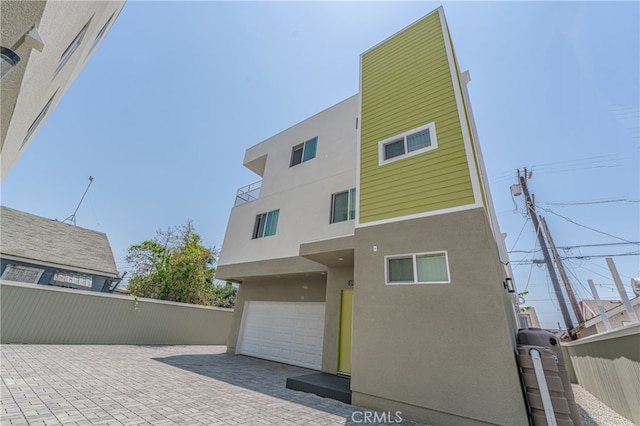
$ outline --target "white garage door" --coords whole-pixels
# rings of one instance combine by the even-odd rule
[[[321,365],[323,338],[325,304],[314,302],[273,302],[251,301],[246,303],[239,336],[237,353],[319,370]]]

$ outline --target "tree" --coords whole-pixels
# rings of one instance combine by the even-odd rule
[[[218,285],[214,286],[213,297],[213,305],[220,307],[229,308],[233,308],[235,304],[237,292],[237,288],[233,286],[232,282],[227,282],[225,286]]]
[[[213,281],[217,251],[213,248],[207,248],[201,244],[201,238],[195,231],[190,219],[184,226],[169,228],[164,231],[158,230],[155,238],[132,246],[128,250],[126,260],[133,268],[132,276],[127,287],[130,293],[139,297],[149,297],[186,303],[212,305],[214,290]]]

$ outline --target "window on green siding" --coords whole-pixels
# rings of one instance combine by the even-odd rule
[[[330,223],[340,222],[355,219],[355,188],[338,193],[332,195],[331,214]]]
[[[390,285],[393,284],[438,284],[450,282],[447,252],[436,252],[390,256],[385,257],[386,267],[386,283]]]
[[[430,123],[399,135],[394,136],[379,142],[379,165],[381,165],[425,152],[437,148],[437,141],[435,133],[435,123]]]
[[[404,139],[397,141],[388,143],[384,145],[384,159],[387,160],[405,154]]]
[[[431,144],[430,137],[430,133],[429,129],[427,129],[422,131],[411,134],[406,137],[407,149],[408,152],[412,152],[424,148],[429,147]]]
[[[315,158],[316,154],[317,142],[318,138],[315,137],[311,139],[292,148],[292,153],[291,157],[290,166],[291,167],[314,158]]]
[[[277,228],[278,219],[279,215],[279,210],[276,210],[264,213],[263,213],[256,216],[253,234],[252,239],[260,238],[275,235]]]

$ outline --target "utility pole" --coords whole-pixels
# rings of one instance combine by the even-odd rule
[[[572,340],[576,339],[575,333],[573,332],[574,326],[569,312],[554,268],[551,259],[543,233],[540,230],[540,226],[534,204],[530,195],[527,185],[528,173],[526,167],[522,176],[518,168],[518,182],[525,196],[525,201],[527,212],[531,218],[535,228],[538,239],[545,261],[554,289],[566,327]]]
[[[584,318],[580,309],[576,298],[558,252],[551,235],[544,217],[540,217],[540,221],[553,255],[557,267],[565,287],[570,302],[579,324],[584,324]]]

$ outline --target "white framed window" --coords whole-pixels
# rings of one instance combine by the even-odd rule
[[[317,145],[318,137],[315,137],[310,139],[303,143],[297,145],[292,148],[292,152],[291,156],[290,167],[292,167],[296,165],[309,160],[315,158]]]
[[[52,281],[58,284],[73,284],[82,286],[87,287],[92,287],[92,277],[89,275],[66,271],[57,270],[54,274]]]
[[[77,49],[81,43],[84,36],[87,31],[89,25],[89,21],[80,31],[65,50],[62,54],[59,60],[58,64],[54,73],[54,78],[64,66],[69,59]]]
[[[435,122],[427,124],[379,142],[379,165],[382,165],[429,151],[437,148],[437,140],[435,126]]]
[[[450,283],[450,278],[447,251],[433,252],[386,256],[385,259],[385,281],[387,285],[410,284],[443,284]]]
[[[279,215],[279,209],[268,212],[259,214],[258,214],[255,221],[252,239],[262,238],[265,237],[275,235],[277,228],[278,219]]]
[[[50,107],[58,91],[50,98],[41,111],[32,123],[28,129],[22,142],[21,149],[29,139],[34,132],[47,114]]]
[[[335,223],[355,219],[355,187],[342,192],[332,194],[330,223]]]
[[[3,280],[20,282],[27,283],[37,284],[40,278],[44,272],[44,269],[35,268],[12,264],[8,264],[0,277]]]

